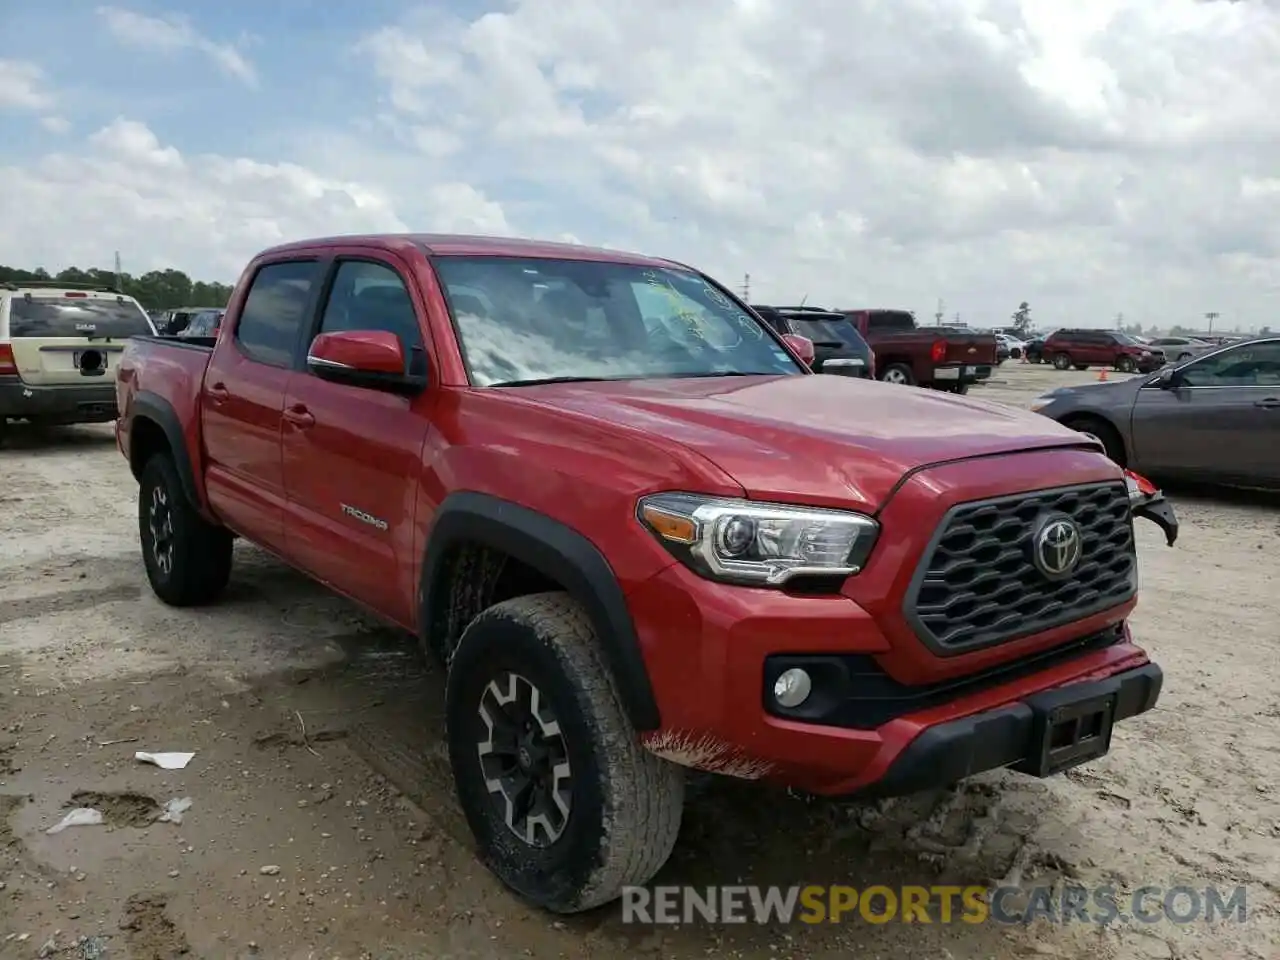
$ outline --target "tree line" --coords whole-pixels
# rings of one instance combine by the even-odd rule
[[[139,276],[123,273],[119,275],[119,291],[135,298],[149,311],[172,309],[182,307],[225,307],[233,290],[230,285],[214,282],[194,281],[183,271],[172,269],[149,271]],[[98,268],[83,269],[72,266],[53,275],[43,268],[28,270],[0,265],[0,282],[49,281],[71,284],[91,284],[117,288],[117,276],[114,270]]]

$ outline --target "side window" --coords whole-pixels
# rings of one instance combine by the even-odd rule
[[[413,375],[426,374],[426,358],[421,329],[408,292],[401,275],[388,265],[371,261],[346,260],[339,263],[321,321],[319,333],[370,330],[390,332],[399,338],[406,355],[406,373]]]
[[[1267,387],[1272,388],[1280,386],[1280,341],[1265,341],[1257,344],[1246,343],[1194,362],[1182,368],[1182,381],[1184,385],[1194,387]]]
[[[245,354],[255,361],[274,366],[287,367],[291,365],[313,286],[318,276],[320,267],[316,261],[292,261],[265,265],[259,269],[253,280],[236,326],[235,339]]]

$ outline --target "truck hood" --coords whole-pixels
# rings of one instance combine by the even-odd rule
[[[837,376],[811,376],[671,379],[536,385],[516,389],[523,399],[564,412],[661,436],[703,456],[733,478],[751,498],[876,510],[882,506],[903,476],[913,469],[952,460],[1056,447],[1081,446],[1082,436],[1044,417],[996,404],[928,390]]]

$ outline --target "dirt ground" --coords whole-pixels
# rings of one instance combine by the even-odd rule
[[[402,638],[249,546],[238,546],[233,585],[222,604],[198,613],[167,609],[147,589],[136,542],[136,488],[106,428],[76,428],[41,434],[17,432],[0,456],[0,957],[399,958],[869,958],[1095,957],[1100,958],[1274,958],[1280,937],[1280,633],[1280,594],[1268,585],[1280,533],[1280,504],[1264,499],[1190,493],[1177,495],[1183,538],[1169,550],[1152,524],[1139,525],[1142,594],[1132,626],[1166,670],[1165,692],[1157,710],[1120,726],[1109,757],[1048,782],[1001,773],[978,777],[956,791],[853,807],[808,804],[781,792],[737,782],[717,782],[692,797],[678,852],[658,880],[664,883],[1050,883],[1248,886],[1246,924],[952,925],[686,926],[645,929],[625,926],[617,906],[559,921],[514,901],[474,860],[453,794],[441,742],[441,676]],[[1097,376],[1008,363],[975,395],[1021,405],[1049,386]],[[186,769],[168,772],[133,760],[134,750],[195,752]],[[106,824],[45,832],[77,805],[102,810]],[[192,800],[179,825],[155,819],[170,799]]]

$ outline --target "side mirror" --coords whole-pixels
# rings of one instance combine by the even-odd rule
[[[1181,378],[1178,375],[1178,371],[1171,365],[1160,370],[1150,382],[1150,385],[1166,390],[1175,388],[1179,383]]]
[[[398,393],[418,393],[426,386],[425,378],[406,375],[406,353],[399,337],[387,331],[364,330],[320,334],[313,340],[307,356],[307,368],[316,376],[331,382]]]
[[[782,338],[807,366],[812,366],[816,355],[813,341],[806,337],[794,334],[785,334]]]

